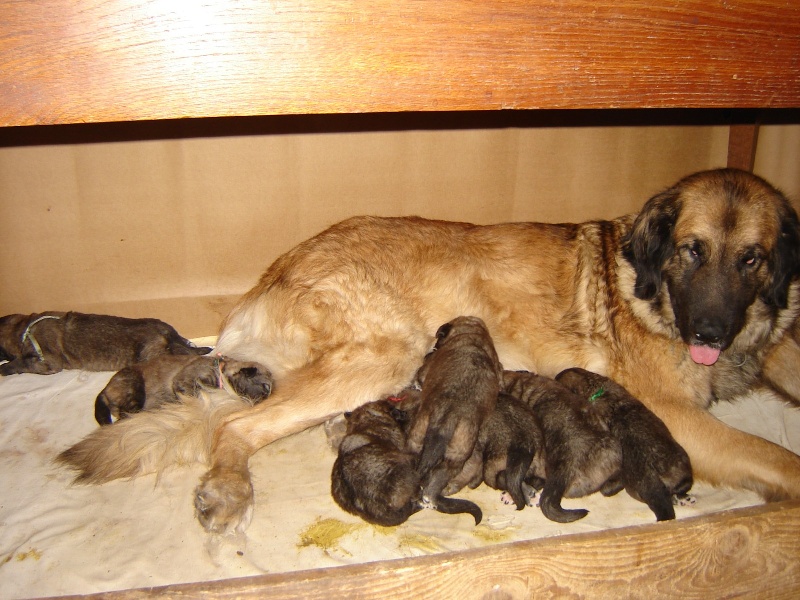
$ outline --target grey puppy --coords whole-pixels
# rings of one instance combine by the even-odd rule
[[[647,504],[654,513],[658,521],[675,519],[673,497],[684,498],[694,482],[690,462],[686,452],[674,439],[662,421],[624,388],[609,378],[582,369],[572,368],[561,372],[555,379],[582,398],[591,399],[592,408],[608,425],[612,435],[620,442],[622,451],[622,462],[617,485],[617,491],[624,489],[634,498]]]
[[[417,404],[417,397],[412,391],[409,396],[402,396],[394,401],[384,400],[368,403],[346,414],[346,433],[339,445],[338,455],[332,470],[331,492],[334,499],[341,508],[371,523],[386,526],[400,525],[421,509],[421,478],[416,469],[417,456],[407,451],[404,428]],[[451,514],[460,513],[479,514],[481,510],[473,503],[462,499],[444,498],[435,506],[438,511]]]
[[[0,366],[0,376],[23,373],[52,374],[65,369],[79,369],[91,371],[116,371],[164,354],[189,355],[204,355],[212,350],[207,347],[197,347],[177,333],[173,327],[157,319],[134,319],[105,315],[86,314],[74,312],[47,312],[27,315],[13,314],[0,318],[0,359],[9,361]]]
[[[619,442],[612,434],[607,424],[593,411],[589,402],[552,379],[529,372],[506,372],[504,374],[504,391],[523,401],[532,409],[541,429],[544,441],[544,473],[534,468],[528,475],[528,482],[535,487],[543,486],[539,506],[548,519],[562,523],[571,522],[586,516],[589,512],[584,509],[564,509],[561,505],[562,498],[578,498],[600,491],[606,495],[619,492],[616,483],[622,463],[622,450]]]
[[[254,405],[267,398],[271,392],[273,381],[272,373],[264,366],[255,362],[241,361],[219,356],[162,355],[145,362],[127,367],[117,372],[95,399],[95,418],[100,425],[110,424],[115,420],[142,410],[154,408],[168,402],[177,402],[179,394],[196,395],[201,388],[222,387],[224,379],[237,395],[251,401]]]
[[[474,489],[482,482],[492,488],[506,492],[518,509],[523,509],[534,495],[533,488],[525,483],[529,472],[544,472],[543,438],[537,421],[531,409],[521,401],[508,394],[501,392],[498,397],[495,409],[481,427],[473,453],[458,476],[451,480],[444,490],[445,495],[455,494],[466,485]]]
[[[441,501],[443,491],[449,482],[460,473],[473,452],[481,426],[494,409],[500,389],[502,368],[486,325],[478,317],[459,317],[439,327],[434,351],[428,354],[417,374],[417,379],[421,389],[420,405],[411,422],[408,431],[408,449],[414,454],[419,454],[418,470],[422,479],[423,503],[434,506]],[[481,520],[476,515],[476,524]]]

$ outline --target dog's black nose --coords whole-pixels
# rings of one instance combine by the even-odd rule
[[[724,326],[718,323],[703,321],[697,323],[695,330],[695,337],[697,341],[703,344],[710,345],[718,344],[723,338],[725,334],[725,330]]]

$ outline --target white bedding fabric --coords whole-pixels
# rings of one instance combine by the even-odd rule
[[[612,499],[600,496],[564,501],[564,507],[587,507],[590,515],[572,524],[550,523],[535,506],[519,511],[500,502],[500,493],[485,486],[460,494],[480,504],[485,520],[477,528],[468,515],[451,516],[423,510],[397,528],[378,528],[340,510],[330,496],[330,471],[335,457],[321,426],[278,442],[257,453],[250,462],[256,493],[254,519],[245,535],[219,537],[206,535],[193,516],[192,493],[204,465],[172,469],[159,479],[152,475],[100,486],[71,486],[71,474],[51,463],[55,455],[97,427],[93,417],[94,399],[112,374],[68,371],[48,376],[20,374],[0,379],[0,599],[89,593],[289,571],[412,556],[534,538],[655,522],[649,508],[622,493]],[[800,452],[800,413],[775,398],[750,398],[717,406],[714,412],[727,422]],[[759,498],[752,493],[727,491],[695,484],[695,505],[676,507],[678,519],[729,508],[759,504]]]

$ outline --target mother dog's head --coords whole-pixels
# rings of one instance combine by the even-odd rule
[[[665,284],[677,328],[683,340],[690,345],[691,359],[702,364],[714,364],[723,350],[729,347],[747,322],[747,310],[758,301],[775,313],[787,305],[789,285],[800,271],[800,227],[796,213],[784,196],[764,180],[747,172],[733,169],[723,169],[697,173],[680,180],[676,185],[650,199],[636,219],[623,247],[624,255],[636,270],[635,296],[645,300],[659,300]]]

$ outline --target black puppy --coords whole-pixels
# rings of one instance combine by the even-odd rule
[[[622,451],[622,462],[616,486],[617,491],[624,489],[634,498],[647,504],[654,513],[658,521],[675,519],[673,497],[685,497],[693,483],[690,461],[686,452],[674,439],[663,422],[624,388],[609,378],[582,369],[574,368],[563,371],[556,377],[557,381],[591,403],[592,408],[608,426],[612,434],[620,443]],[[614,489],[607,489],[605,493],[611,493]]]
[[[416,405],[417,399],[413,396],[407,403],[397,399],[372,402],[346,414],[347,430],[339,445],[338,455],[333,467],[331,490],[333,498],[341,508],[371,523],[386,526],[400,525],[421,509],[421,478],[416,469],[417,456],[407,451],[404,427]],[[435,508],[440,512],[451,514],[462,513],[472,514],[476,521],[480,521],[480,509],[473,503],[463,499],[441,498]]]
[[[592,411],[590,403],[554,380],[528,372],[516,372],[504,371],[504,391],[521,400],[531,408],[539,424],[544,442],[544,472],[534,467],[525,480],[534,487],[543,486],[539,504],[544,515],[550,520],[565,523],[585,517],[589,512],[584,509],[564,509],[561,505],[561,498],[578,498],[600,491],[607,495],[615,491],[609,481],[616,482],[622,462],[622,451],[619,443],[612,435],[607,424]]]
[[[0,359],[9,361],[0,366],[0,376],[22,373],[52,374],[65,369],[79,369],[91,371],[116,371],[164,354],[188,355],[204,355],[212,350],[207,347],[197,347],[177,333],[173,327],[157,319],[133,319],[104,315],[85,314],[74,312],[48,312],[27,315],[13,314],[0,318]]]
[[[114,420],[142,410],[154,408],[168,402],[177,402],[179,394],[196,395],[203,388],[222,387],[225,380],[237,395],[256,404],[269,396],[273,383],[272,373],[264,366],[256,362],[240,361],[218,356],[162,355],[140,364],[130,366],[117,372],[95,399],[95,418],[100,425],[111,424]]]

